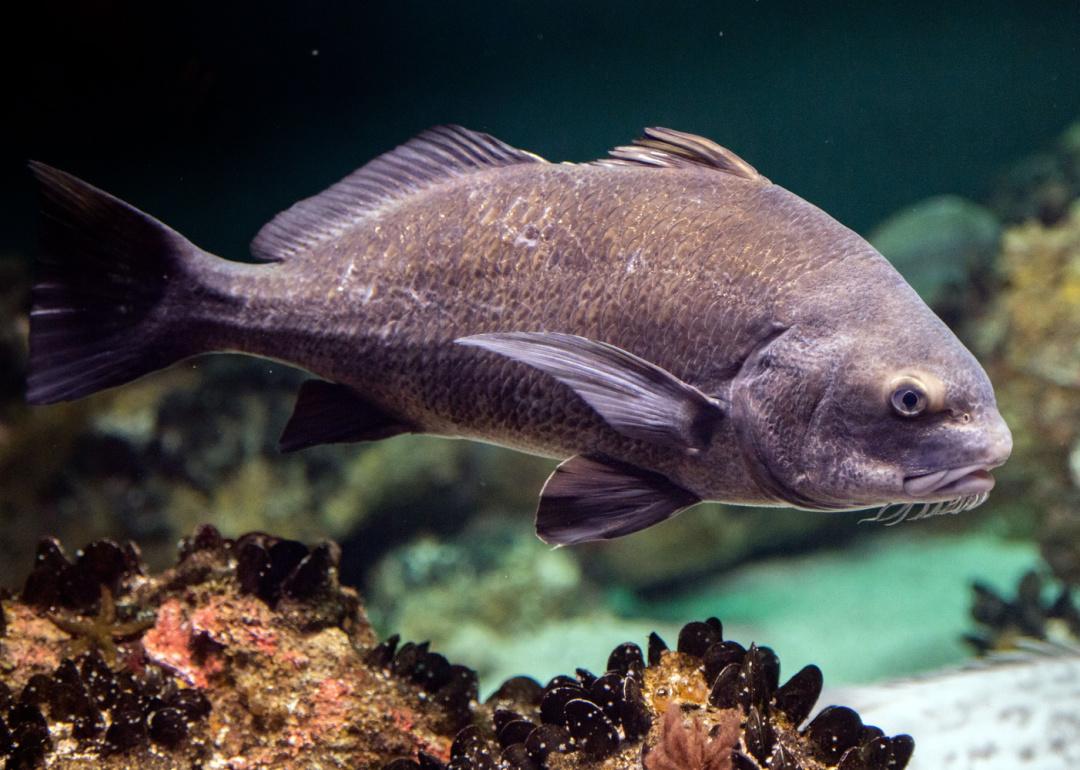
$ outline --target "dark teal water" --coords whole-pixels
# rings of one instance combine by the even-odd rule
[[[32,156],[72,170],[156,213],[212,251],[243,257],[249,237],[274,213],[427,126],[453,120],[556,159],[589,159],[634,136],[642,125],[659,124],[705,134],[733,148],[773,178],[862,232],[903,204],[940,191],[979,196],[1002,163],[1046,142],[1080,113],[1080,5],[1076,2],[891,3],[713,2],[371,2],[166,4],[97,0],[49,3],[30,10],[32,21],[9,28],[16,40],[2,53],[7,139],[1,153],[0,253],[30,248],[32,197],[21,163]]]

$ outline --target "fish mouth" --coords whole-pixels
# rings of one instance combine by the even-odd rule
[[[989,471],[993,466],[980,463],[904,477],[903,490],[905,495],[916,500],[942,500],[990,493],[996,482]]]

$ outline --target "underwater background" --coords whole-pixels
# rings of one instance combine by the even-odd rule
[[[134,540],[152,567],[170,563],[178,539],[208,521],[229,536],[256,529],[309,542],[331,537],[342,545],[341,581],[359,587],[377,632],[421,640],[479,671],[482,691],[517,673],[545,679],[583,664],[600,669],[612,646],[657,630],[673,639],[686,621],[716,614],[731,638],[766,639],[792,670],[814,661],[832,684],[872,682],[957,664],[1017,633],[1068,636],[1052,623],[978,625],[970,614],[973,581],[1010,596],[1026,572],[1025,590],[1050,597],[1080,580],[1080,84],[1080,4],[1073,2],[902,3],[364,2],[161,4],[98,0],[40,4],[4,55],[5,133],[0,172],[0,584],[16,590],[30,569],[39,537],[53,534],[71,549],[99,537]],[[78,403],[30,409],[22,401],[35,198],[24,163],[30,157],[63,168],[155,215],[210,252],[246,260],[248,239],[273,215],[431,125],[458,122],[554,160],[592,160],[653,124],[699,133],[731,148],[768,176],[872,240],[979,357],[992,377],[1016,448],[988,502],[976,511],[889,528],[857,522],[863,516],[703,505],[663,525],[618,541],[553,551],[534,537],[531,520],[537,494],[553,463],[484,445],[422,437],[280,455],[275,447],[303,374],[274,363],[223,356],[205,357]]]

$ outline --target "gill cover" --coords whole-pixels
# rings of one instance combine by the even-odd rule
[[[777,326],[746,359],[732,384],[731,401],[732,417],[741,452],[751,475],[761,489],[779,503],[812,510],[834,510],[848,507],[840,501],[825,499],[813,494],[808,483],[815,475],[815,451],[822,428],[821,421],[826,412],[831,370],[830,351],[805,343],[794,330]]]

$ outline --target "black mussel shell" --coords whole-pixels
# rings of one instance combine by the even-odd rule
[[[457,726],[467,724],[471,718],[473,703],[478,699],[478,682],[476,672],[465,666],[453,664],[450,668],[445,684],[434,693],[433,700],[436,704],[442,707],[452,725]]]
[[[544,688],[533,678],[526,676],[517,676],[506,680],[485,702],[490,703],[515,704],[519,706],[538,706],[544,694]]]
[[[367,652],[364,658],[364,662],[368,665],[377,668],[389,669],[393,661],[397,647],[400,641],[400,635],[394,634],[384,640]]]
[[[170,748],[177,748],[188,735],[188,722],[185,714],[179,709],[171,707],[166,707],[154,711],[150,714],[147,725],[149,737],[155,743]]]
[[[816,665],[811,664],[806,666],[794,675],[774,693],[773,699],[775,708],[786,716],[792,726],[797,728],[807,719],[820,696],[823,684],[823,677],[821,671]]]
[[[767,764],[768,770],[803,770],[803,766],[798,761],[794,753],[781,742],[778,741],[775,745]]]
[[[860,716],[850,708],[839,706],[831,706],[822,710],[808,725],[805,733],[811,742],[815,756],[831,765],[837,763],[846,751],[858,743],[863,731],[863,725]]]
[[[711,687],[721,670],[732,663],[741,664],[746,654],[746,649],[739,643],[732,641],[722,641],[710,646],[702,656],[706,681]]]
[[[531,757],[525,744],[520,742],[506,746],[503,750],[500,756],[500,770],[541,770],[540,765]]]
[[[718,642],[722,641],[721,635],[714,626],[704,622],[693,621],[684,625],[679,634],[677,645],[677,651],[696,657],[703,657],[708,648]]]
[[[545,724],[537,727],[529,736],[526,741],[526,748],[529,755],[535,762],[543,764],[548,756],[553,753],[568,753],[575,750],[569,733],[565,728],[555,725]]]
[[[775,732],[769,722],[756,707],[751,706],[744,727],[744,743],[748,751],[763,767],[772,754],[776,741]]]
[[[608,756],[618,749],[620,739],[619,733],[600,707],[588,700],[576,699],[568,702],[565,707],[566,726],[576,747],[590,757],[598,759]]]
[[[479,728],[473,725],[464,728],[457,733],[451,747],[450,766],[451,770],[496,770],[498,762],[492,751],[491,747],[483,737]]]
[[[733,708],[740,706],[740,693],[741,685],[740,680],[741,664],[731,663],[722,669],[713,682],[708,699],[710,704],[720,709]]]
[[[634,676],[627,676],[623,681],[623,695],[620,719],[626,740],[633,740],[644,737],[648,732],[652,724],[652,713],[646,702],[638,679]]]
[[[598,677],[588,670],[583,668],[577,668],[575,671],[578,683],[585,689],[588,690]]]
[[[662,653],[668,650],[668,646],[660,636],[653,631],[648,638],[648,653],[647,657],[649,666],[653,666],[657,665],[661,662]]]
[[[566,704],[572,700],[584,698],[586,693],[584,689],[577,685],[556,687],[545,694],[540,704],[540,716],[543,723],[563,726],[566,724],[565,709]]]
[[[644,656],[640,647],[636,644],[628,642],[615,648],[608,657],[607,666],[607,671],[624,676],[632,669],[643,668],[645,664]]]
[[[623,705],[623,678],[616,674],[607,674],[594,681],[588,691],[588,699],[599,706],[607,718],[614,724],[618,725],[621,721]]]
[[[736,750],[732,755],[732,770],[761,770],[758,764],[748,756]]]

